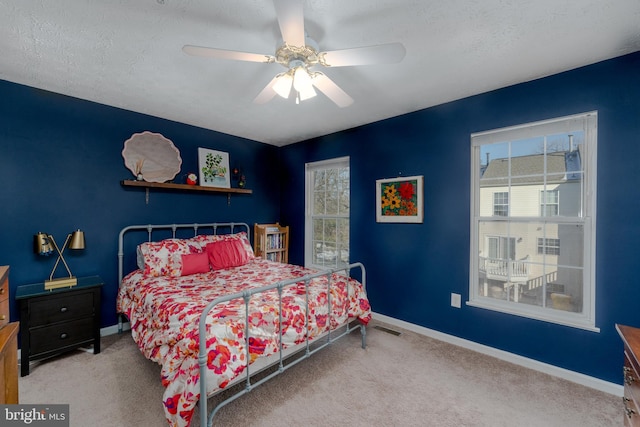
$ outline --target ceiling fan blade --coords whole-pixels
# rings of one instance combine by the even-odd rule
[[[190,45],[186,45],[181,49],[186,53],[193,56],[217,58],[222,59],[236,60],[254,62],[270,63],[275,61],[275,57],[271,56],[271,55],[251,53],[204,47]]]
[[[305,45],[304,18],[302,0],[273,0],[277,17],[284,42],[291,46],[300,47],[304,47]]]
[[[319,54],[321,64],[326,66],[335,67],[348,66],[367,65],[389,63],[398,63],[405,57],[406,50],[402,43],[392,43],[386,44],[323,52]]]
[[[346,107],[352,104],[354,100],[327,76],[325,74],[317,72],[313,75],[312,84],[329,98],[337,105],[342,108]]]
[[[264,88],[256,97],[253,102],[257,104],[264,104],[270,101],[276,94],[276,93],[273,87],[280,75],[276,75]]]

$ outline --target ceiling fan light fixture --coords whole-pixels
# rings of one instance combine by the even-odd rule
[[[308,92],[309,87],[313,91],[312,84],[312,80],[306,68],[301,66],[295,68],[293,75],[293,86],[299,93]]]
[[[273,86],[273,90],[281,97],[287,99],[290,93],[293,81],[293,77],[288,73],[284,73],[277,79]]]

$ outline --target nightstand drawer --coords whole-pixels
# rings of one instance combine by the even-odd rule
[[[70,295],[63,295],[34,301],[30,304],[29,317],[29,325],[31,328],[43,325],[75,319],[93,316],[94,310],[94,292],[86,292],[82,293],[77,293]]]
[[[69,322],[66,322],[44,327],[31,329],[30,334],[30,345],[31,357],[40,354],[50,351],[58,350],[68,346],[73,346],[86,341],[91,341],[94,337],[93,333],[94,319],[88,318]]]

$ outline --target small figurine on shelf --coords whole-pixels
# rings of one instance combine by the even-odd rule
[[[195,173],[190,173],[187,175],[186,182],[189,185],[196,185],[197,181],[197,177]]]
[[[138,159],[135,166],[136,178],[138,181],[142,181],[144,180],[142,172],[143,165],[144,163],[144,159]]]
[[[244,188],[246,184],[246,179],[244,174],[242,174],[241,170],[236,167],[232,169],[233,179],[238,181],[237,185],[238,185],[239,188]]]

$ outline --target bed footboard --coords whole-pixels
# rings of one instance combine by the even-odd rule
[[[284,362],[291,354],[287,355],[282,343],[282,327],[279,327],[279,350],[277,360],[269,366],[278,365],[277,369],[265,376],[252,382],[252,377],[256,372],[251,371],[249,344],[245,344],[247,364],[245,366],[245,373],[239,378],[244,379],[245,387],[221,402],[209,414],[207,407],[208,394],[206,381],[207,363],[206,332],[207,314],[218,304],[241,298],[245,305],[245,327],[249,332],[249,302],[253,294],[270,290],[277,289],[280,307],[278,323],[282,326],[282,293],[284,288],[303,282],[305,286],[306,313],[305,322],[308,331],[309,313],[309,285],[311,280],[323,276],[327,276],[327,289],[331,287],[331,280],[334,273],[346,271],[348,275],[352,269],[359,269],[361,273],[361,283],[366,290],[366,272],[364,266],[360,263],[354,263],[342,268],[338,268],[280,282],[255,289],[221,297],[209,303],[201,315],[199,322],[199,352],[198,359],[200,374],[200,420],[202,426],[211,427],[216,413],[227,404],[246,394],[259,385],[278,375],[344,336],[359,328],[361,333],[361,341],[362,349],[366,348],[366,327],[361,322],[357,327],[352,327],[348,314],[346,323],[333,330],[329,327],[325,335],[321,337],[310,337],[307,332],[305,341],[302,345],[303,356],[299,357],[285,363]],[[331,313],[331,304],[332,304],[329,291],[328,312]],[[311,339],[315,340],[314,345],[311,349]],[[246,342],[250,339],[247,333]]]

